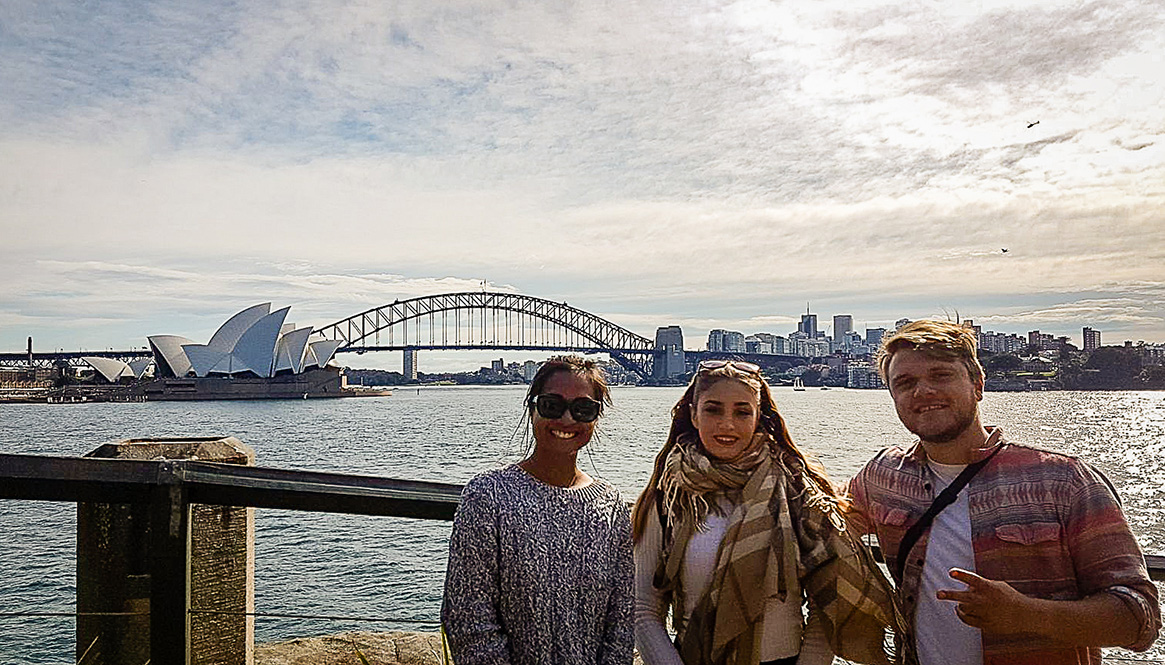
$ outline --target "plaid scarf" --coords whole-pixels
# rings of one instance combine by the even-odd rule
[[[659,487],[662,505],[657,507],[675,523],[665,523],[665,550],[654,584],[670,595],[681,660],[688,665],[756,665],[760,659],[759,649],[765,604],[770,597],[787,598],[790,575],[797,575],[808,600],[824,617],[828,642],[838,656],[860,663],[889,663],[886,644],[888,627],[905,626],[894,606],[889,586],[864,547],[850,535],[836,501],[807,478],[800,459],[778,450],[770,435],[758,433],[744,454],[731,462],[716,461],[703,453],[694,434],[681,437],[666,460]],[[713,578],[686,625],[682,625],[684,598],[680,572],[689,537],[702,527],[708,513],[717,509],[722,496],[736,506],[719,549]]]

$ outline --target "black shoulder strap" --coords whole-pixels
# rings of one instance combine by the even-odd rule
[[[943,510],[955,501],[958,493],[1007,443],[1000,443],[994,450],[981,460],[965,467],[950,485],[945,488],[935,499],[919,520],[907,530],[899,546],[895,569],[895,581],[901,585],[906,560],[911,550],[926,529],[930,526],[937,514]]]

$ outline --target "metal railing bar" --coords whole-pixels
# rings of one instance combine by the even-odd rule
[[[451,520],[455,511],[461,490],[460,485],[421,481],[410,481],[371,476],[245,466],[196,461],[158,461],[0,454],[0,499],[16,499],[121,503],[148,503],[159,485],[180,483],[185,486],[191,503]],[[1150,578],[1165,583],[1165,555],[1145,555]]]

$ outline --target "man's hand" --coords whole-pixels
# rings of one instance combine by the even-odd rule
[[[938,590],[937,599],[957,602],[956,613],[960,620],[987,633],[1002,634],[1022,634],[1042,637],[1051,642],[1073,646],[1125,646],[1134,642],[1138,636],[1139,625],[1134,614],[1113,594],[1101,592],[1078,600],[1052,600],[1035,598],[1022,594],[1006,582],[991,580],[962,569],[953,568],[948,572],[951,578],[965,584],[967,588],[962,590]]]
[[[1031,620],[1036,599],[1023,595],[1005,582],[987,579],[967,570],[952,568],[949,573],[951,578],[968,586],[963,590],[938,590],[937,599],[957,602],[956,613],[960,620],[985,632],[1002,634],[1026,632],[1032,632]]]

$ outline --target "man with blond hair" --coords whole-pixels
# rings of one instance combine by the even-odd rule
[[[879,372],[888,387],[901,423],[919,439],[909,447],[892,446],[881,451],[849,482],[856,528],[876,535],[896,583],[903,609],[913,628],[913,645],[921,665],[1056,665],[1101,663],[1100,647],[1115,646],[1144,651],[1155,641],[1161,626],[1158,594],[1111,485],[1099,471],[1076,458],[1008,441],[999,427],[984,427],[978,411],[985,383],[973,330],[948,321],[925,320],[909,323],[885,339],[878,355]]]

